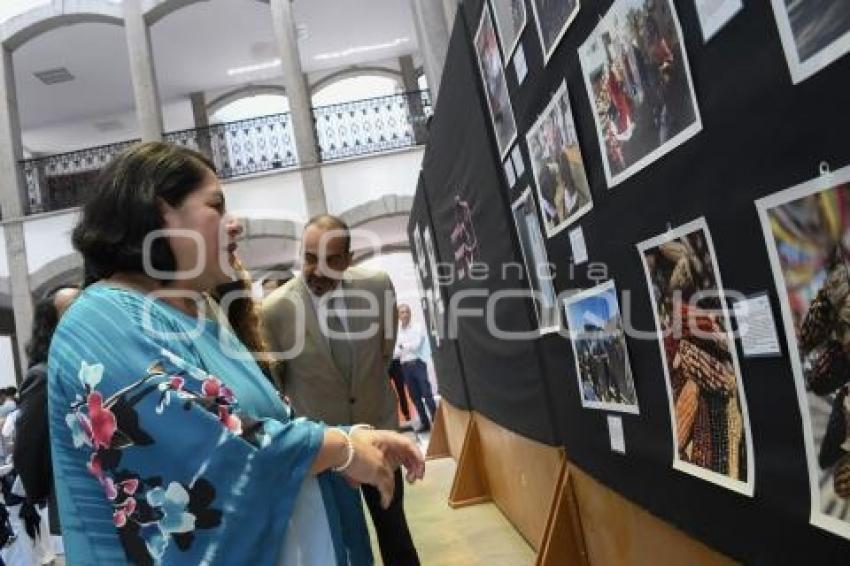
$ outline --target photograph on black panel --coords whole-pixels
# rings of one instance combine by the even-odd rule
[[[517,135],[516,123],[509,95],[495,30],[490,14],[489,6],[485,3],[474,41],[478,64],[483,83],[492,125],[495,133],[500,157],[504,159]]]
[[[426,259],[428,275],[431,285],[426,291],[427,299],[432,307],[433,319],[437,336],[442,338],[445,324],[446,311],[441,292],[440,272],[438,265],[435,247],[430,227],[425,227],[422,233],[422,241]]]
[[[593,204],[568,92],[564,80],[540,116],[527,133],[526,140],[547,236],[552,237],[592,209]]]
[[[577,15],[580,9],[579,0],[531,0],[537,28],[544,57],[544,63],[548,62],[570,25]]]
[[[810,522],[850,540],[850,387],[850,166],[756,201],[764,233],[782,311],[782,317],[801,415],[808,467],[811,498]]]
[[[424,245],[422,239],[420,227],[416,224],[413,231],[414,248],[412,252],[417,277],[415,277],[420,298],[422,305],[423,314],[428,324],[429,334],[434,338],[436,346],[439,347],[441,342],[442,337],[439,330],[438,313],[433,293],[433,289],[430,284],[430,268],[425,257]]]
[[[850,51],[850,2],[846,0],[771,0],[793,82],[797,83],[811,76]]]
[[[534,293],[533,300],[539,330],[541,334],[559,331],[561,326],[557,293],[554,287],[554,274],[551,269],[533,197],[529,187],[512,205],[514,220],[521,249],[529,290]]]
[[[518,44],[522,32],[527,22],[527,15],[524,0],[491,0],[493,15],[499,35],[505,64],[506,66],[515,49]]]
[[[637,414],[639,412],[636,391],[625,338],[625,334],[614,281],[609,281],[564,300],[568,326],[574,355],[582,406],[588,408],[617,411]]]
[[[747,403],[730,318],[713,243],[705,218],[700,218],[637,244],[643,265],[657,329],[670,411],[674,468],[746,495],[752,495],[754,487],[753,444]]]
[[[608,186],[612,187],[658,159],[700,131],[702,127],[678,19],[670,0],[616,0],[579,50],[580,59],[588,95],[594,111],[598,139]]]

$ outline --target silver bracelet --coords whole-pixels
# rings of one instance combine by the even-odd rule
[[[349,433],[339,428],[330,428],[329,430],[340,433],[345,438],[347,449],[347,456],[345,462],[339,466],[331,468],[335,473],[344,473],[351,465],[355,456],[355,450],[351,439]]]
[[[354,433],[355,431],[359,429],[366,430],[374,430],[375,427],[369,424],[361,423],[362,424],[358,424],[352,425],[349,429],[348,434],[350,435]]]

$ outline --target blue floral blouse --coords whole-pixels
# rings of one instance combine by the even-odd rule
[[[228,330],[208,318],[194,319],[164,303],[131,291],[95,285],[83,292],[63,318],[53,338],[49,356],[49,421],[54,474],[68,565],[155,564],[276,564],[287,554],[283,544],[289,525],[300,520],[295,499],[306,480],[323,438],[324,425],[294,418],[241,344]],[[373,564],[359,493],[333,472],[318,475],[319,490],[337,564]]]

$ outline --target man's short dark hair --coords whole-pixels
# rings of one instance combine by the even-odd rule
[[[160,142],[147,142],[135,145],[117,155],[100,173],[90,197],[83,208],[81,218],[72,235],[73,246],[83,255],[87,271],[93,279],[105,278],[122,271],[144,273],[143,243],[146,236],[155,230],[164,228],[159,199],[174,207],[179,206],[189,194],[200,186],[208,175],[215,174],[215,168],[211,161],[200,153],[184,147]],[[176,261],[166,238],[156,238],[152,244],[150,252],[150,265],[161,271],[176,271]]]
[[[311,226],[315,225],[327,230],[338,230],[342,232],[345,238],[345,253],[349,253],[351,248],[351,238],[350,229],[347,223],[340,217],[328,214],[322,214],[311,217],[304,226],[304,231]]]

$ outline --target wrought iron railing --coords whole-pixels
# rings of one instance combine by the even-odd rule
[[[427,120],[432,112],[428,91],[417,91],[322,107],[313,109],[321,161],[329,161],[423,144],[427,141]],[[226,179],[296,166],[298,162],[290,115],[285,113],[167,133],[163,140],[198,150],[212,159],[221,178]],[[20,161],[27,189],[27,215],[79,206],[83,201],[97,174],[114,156],[140,140],[131,140],[118,143]]]
[[[295,166],[297,162],[297,157],[289,113],[284,113],[233,122],[212,125],[208,127],[171,132],[164,135],[165,141],[189,147],[203,153],[212,159],[221,178],[225,179]]]
[[[328,161],[412,146],[425,143],[427,134],[427,120],[432,112],[429,91],[415,91],[406,93],[385,96],[314,108],[313,110],[321,161]]]

